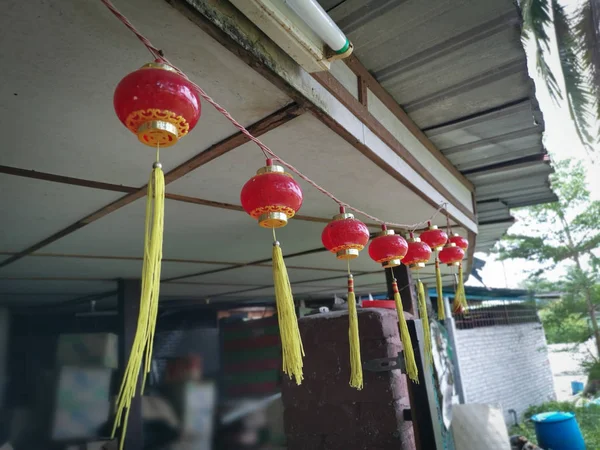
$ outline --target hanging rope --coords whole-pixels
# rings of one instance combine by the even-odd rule
[[[260,140],[252,135],[245,127],[234,119],[229,112],[208,95],[202,88],[188,78],[183,71],[178,68],[166,58],[161,50],[151,44],[151,42],[137,30],[133,24],[121,13],[117,9],[110,0],[99,0],[131,31],[132,31],[148,50],[154,58],[170,66],[187,79],[197,90],[199,95],[227,119],[244,135],[258,146],[266,157],[278,160],[280,164],[284,166],[314,188],[341,206],[360,214],[379,224],[385,224],[389,226],[410,231],[413,231],[424,226],[435,218],[443,209],[447,209],[447,203],[441,203],[432,215],[427,219],[423,221],[411,224],[405,224],[386,221],[379,218],[357,208],[343,201],[312,180],[290,164],[285,161],[281,158]]]

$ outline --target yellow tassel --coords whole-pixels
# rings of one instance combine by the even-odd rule
[[[407,376],[414,382],[418,384],[418,368],[415,361],[414,351],[406,320],[403,309],[401,297],[398,288],[396,280],[394,280],[392,284],[394,293],[394,299],[399,322],[400,336],[402,343]]]
[[[303,361],[304,353],[289,279],[279,242],[275,240],[273,247],[273,273],[278,320],[280,331],[282,349],[283,365],[283,372],[291,378],[293,377],[298,385],[303,381]]]
[[[358,319],[354,289],[353,277],[349,273],[348,280],[348,296],[349,332],[350,356],[351,375],[349,383],[351,387],[361,390],[363,387],[363,375],[361,357],[359,332]]]
[[[164,218],[165,181],[161,166],[157,163],[152,171],[148,185],[147,196],[145,226],[144,255],[141,286],[140,311],[133,344],[117,399],[117,408],[111,438],[115,437],[117,429],[121,426],[120,449],[123,450],[131,401],[136,394],[140,371],[144,365],[144,380],[140,390],[143,392],[146,376],[151,367],[152,351],[157,316],[160,284]]]
[[[437,302],[438,316],[438,320],[445,320],[446,318],[445,310],[444,306],[443,293],[442,280],[440,268],[439,263],[437,256],[436,257],[435,264],[436,280]]]
[[[461,262],[458,267],[458,280],[455,294],[455,298],[453,304],[453,311],[458,312],[465,314],[468,312],[468,306],[466,298],[464,283],[463,274],[463,268]]]
[[[431,334],[429,322],[426,302],[423,283],[419,280],[417,280],[418,302],[420,317],[422,322],[424,338],[425,356],[425,361],[428,363],[433,363],[432,349]]]

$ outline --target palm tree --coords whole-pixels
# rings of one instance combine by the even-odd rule
[[[523,13],[523,34],[526,39],[532,39],[534,43],[537,69],[554,101],[565,100],[576,131],[585,148],[593,151],[593,146],[599,142],[600,131],[598,127],[600,116],[600,0],[583,0],[575,13],[569,16],[558,0],[522,0],[520,5]],[[556,42],[560,64],[560,74],[552,71],[547,59],[552,41]],[[563,79],[564,83],[559,83],[559,76]],[[564,84],[564,94],[561,85]]]

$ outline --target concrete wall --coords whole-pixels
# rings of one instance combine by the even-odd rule
[[[536,323],[486,327],[456,331],[457,347],[462,380],[467,403],[483,403],[500,405],[503,410],[507,424],[512,424],[514,420],[508,412],[509,408],[516,410],[520,420],[524,411],[531,405],[536,405],[555,398],[553,379],[550,367],[546,339],[541,324]]]
[[[4,396],[8,373],[8,348],[9,326],[9,320],[10,318],[8,309],[0,308],[0,412],[4,406]]]

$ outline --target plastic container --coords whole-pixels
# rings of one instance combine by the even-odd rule
[[[362,303],[362,307],[365,308],[373,308],[396,309],[394,300],[363,300]]]
[[[560,450],[586,450],[586,448],[581,431],[573,413],[565,412],[558,412],[554,411],[535,415],[531,418],[534,423],[537,440],[539,446],[545,449]]]
[[[572,381],[571,384],[572,391],[572,395],[576,395],[583,391],[584,389],[584,383],[582,382],[576,381]]]

